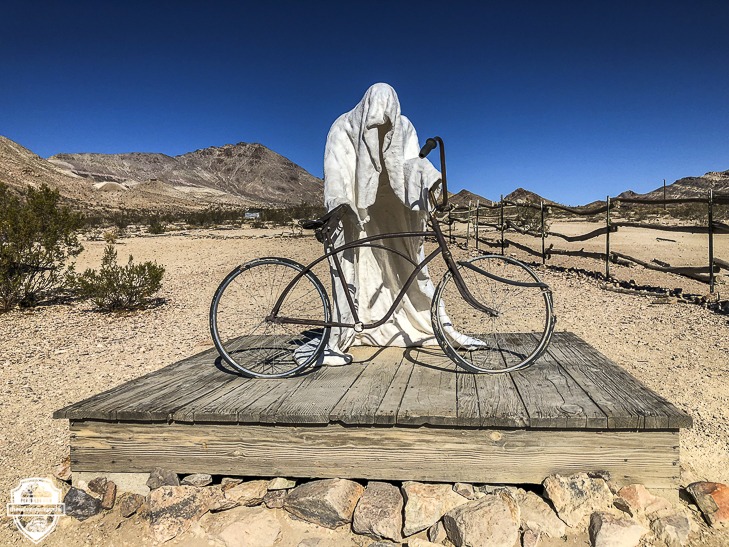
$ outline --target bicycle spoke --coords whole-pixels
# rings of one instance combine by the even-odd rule
[[[475,299],[485,306],[498,312],[496,316],[478,310],[464,301],[453,280],[450,273],[446,274],[436,292],[433,308],[433,320],[436,337],[446,353],[460,365],[477,372],[498,372],[520,368],[531,363],[537,354],[541,341],[551,335],[551,300],[546,299],[540,287],[527,287],[500,282],[468,268],[460,268],[464,282]],[[527,267],[515,260],[497,255],[491,255],[472,259],[476,266],[497,276],[517,282],[534,282],[539,280]],[[439,305],[448,310],[444,318],[435,313]]]
[[[261,377],[278,377],[292,374],[315,361],[325,346],[329,330],[305,325],[276,323],[266,320],[271,314],[282,293],[303,267],[285,259],[259,259],[232,273],[224,280],[217,292],[211,308],[211,324],[216,345],[226,361],[244,374]],[[282,300],[279,315],[304,320],[326,321],[330,319],[328,298],[319,280],[310,272],[303,276],[291,287]],[[304,351],[298,351],[307,345],[311,346]]]

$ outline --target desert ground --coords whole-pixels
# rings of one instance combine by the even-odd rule
[[[121,238],[117,245],[120,262],[131,253],[136,261],[153,260],[167,268],[161,293],[165,304],[139,312],[107,314],[94,311],[90,303],[54,304],[0,315],[0,365],[3,394],[0,404],[0,498],[5,499],[21,478],[48,475],[68,453],[68,421],[51,419],[52,411],[212,347],[208,326],[208,305],[219,282],[235,265],[260,256],[282,255],[303,262],[318,255],[321,245],[309,234],[293,239],[285,228],[230,230],[191,230],[152,236]],[[694,427],[680,432],[682,485],[702,480],[729,482],[729,318],[698,305],[602,290],[599,281],[576,272],[560,271],[537,265],[538,272],[553,287],[559,330],[571,330],[647,385],[693,417]],[[670,234],[628,228],[611,236],[614,249],[649,260],[657,258],[677,266],[706,263],[706,235]],[[82,525],[63,524],[45,544],[140,544],[142,536],[129,532],[120,538],[114,524],[101,520]],[[708,286],[671,274],[613,265],[612,272],[618,278],[700,294],[708,293]],[[98,239],[82,241],[86,250],[77,259],[77,270],[99,266],[105,242]],[[0,545],[24,544],[10,519],[2,517]],[[601,271],[603,264],[585,259],[575,264],[556,256],[552,263]],[[586,232],[598,226],[587,223],[569,223],[552,229],[568,233]],[[716,236],[716,256],[729,260],[729,236]],[[704,530],[701,544],[721,545],[728,537]],[[604,249],[603,237],[577,247]],[[716,289],[722,296],[729,288],[721,282]],[[668,237],[675,242],[657,241],[655,237]],[[431,270],[437,283],[437,268]]]

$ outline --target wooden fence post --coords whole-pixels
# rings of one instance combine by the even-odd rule
[[[471,212],[472,202],[473,201],[469,200],[468,205],[467,225],[466,244],[466,249],[470,248],[469,247],[470,240],[471,222]]]
[[[542,261],[543,266],[546,260],[545,249],[545,226],[544,207],[544,203],[542,200],[540,203],[541,227],[541,243]]]
[[[503,194],[500,197],[500,219],[501,241],[501,252],[502,256],[505,254],[504,249],[505,249],[504,234],[504,203]]]
[[[708,243],[709,265],[709,277],[710,293],[713,294],[715,287],[714,264],[713,234],[713,190],[709,189],[708,206]]]
[[[609,266],[610,258],[610,196],[607,196],[606,200],[607,204],[606,217],[606,224],[607,228],[606,235],[606,248],[605,269],[605,273],[606,279],[610,279],[610,264]]]
[[[476,249],[478,252],[479,248],[479,225],[480,221],[479,218],[480,204],[480,200],[477,200],[476,211],[475,237],[476,241],[475,243],[476,245]]]

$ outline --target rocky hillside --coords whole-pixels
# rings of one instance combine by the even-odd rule
[[[193,211],[213,206],[246,207],[259,203],[208,188],[177,188],[172,185],[159,181],[148,181],[128,185],[115,182],[110,178],[103,182],[74,172],[66,166],[46,160],[7,138],[0,136],[0,182],[7,184],[11,189],[19,192],[28,187],[39,187],[42,183],[58,190],[63,200],[74,205],[79,211],[109,211],[125,209],[151,213],[162,212]]]
[[[296,164],[260,144],[239,143],[217,147],[211,147],[173,157],[157,153],[100,154],[88,153],[55,155],[48,160],[67,172],[93,180],[96,184],[113,183],[132,188],[146,182],[171,186],[175,190],[189,195],[202,192],[231,195],[264,206],[277,206],[305,202],[320,205],[323,201],[323,182]]]
[[[688,177],[680,179],[671,184],[666,186],[666,197],[670,199],[693,197],[707,197],[709,190],[713,190],[714,194],[729,194],[729,171],[722,172],[709,172],[702,176],[698,177]],[[620,195],[622,197],[632,197],[652,199],[663,199],[663,185],[652,191],[644,194],[638,194],[629,190]]]
[[[542,202],[546,204],[554,204],[555,202],[542,197],[535,193],[530,191],[523,188],[518,188],[512,192],[504,197],[505,200],[516,202],[526,202],[538,204]]]
[[[469,190],[464,189],[455,194],[449,194],[449,202],[458,207],[467,207],[471,203],[474,208],[478,201],[482,205],[493,205],[492,201],[488,199],[469,191]]]

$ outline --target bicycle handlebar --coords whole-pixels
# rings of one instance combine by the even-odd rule
[[[448,196],[446,172],[446,166],[444,146],[443,140],[438,136],[427,139],[425,144],[421,149],[419,155],[420,158],[424,158],[439,144],[440,150],[441,182],[442,186],[441,202],[439,204],[436,199],[432,187],[430,193],[434,208],[439,211],[445,210],[448,206]]]
[[[419,158],[425,158],[437,145],[436,140],[432,138],[428,138],[425,145],[421,149],[419,153]]]

